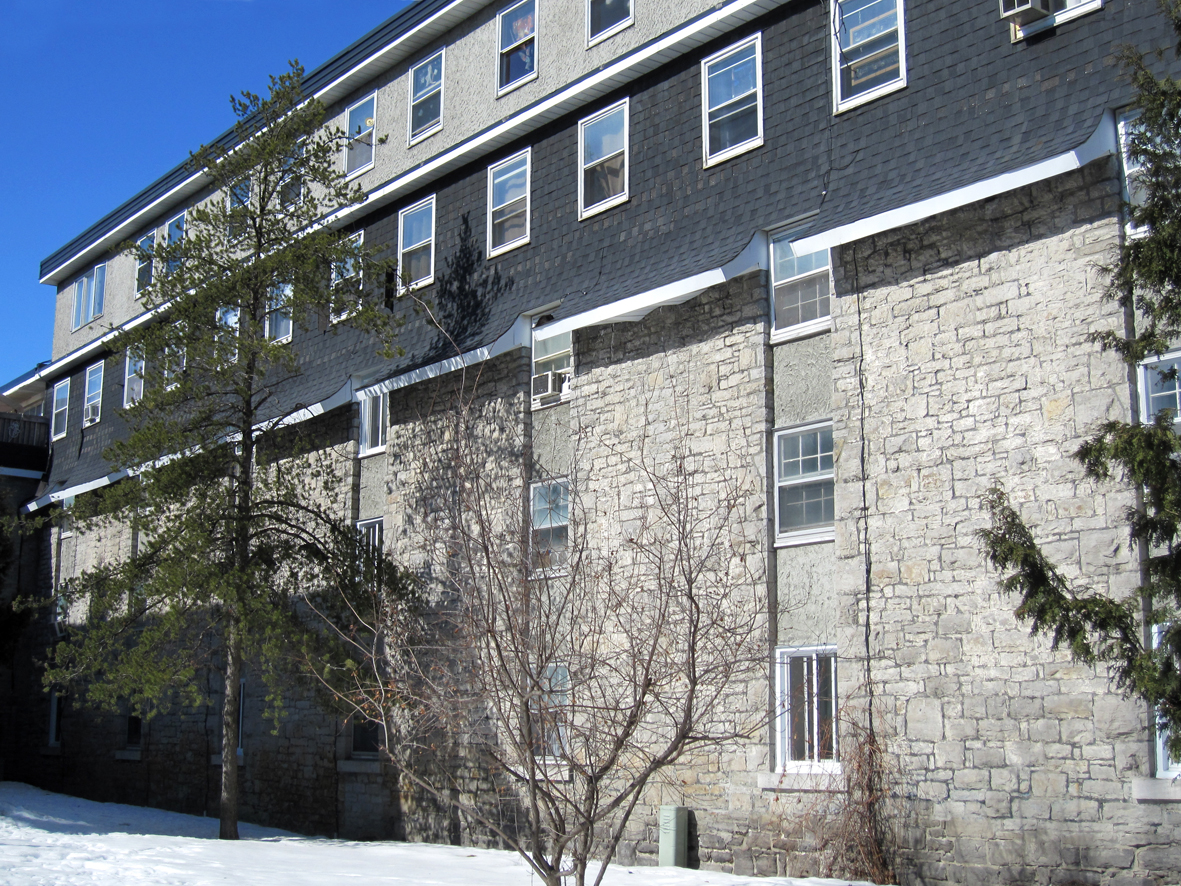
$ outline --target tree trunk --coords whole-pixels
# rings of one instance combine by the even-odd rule
[[[231,619],[227,625],[226,648],[225,687],[222,712],[221,787],[219,812],[220,816],[219,839],[238,840],[238,747],[241,651],[238,624]]]

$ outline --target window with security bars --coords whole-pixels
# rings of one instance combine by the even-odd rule
[[[878,95],[904,85],[906,81],[903,8],[901,0],[835,0],[833,19],[837,110],[872,99]]]
[[[798,253],[790,239],[785,237],[772,242],[773,325],[772,338],[786,339],[831,329],[830,313],[831,279],[829,249],[824,249],[810,253]]]
[[[836,654],[833,646],[802,648],[781,648],[776,651],[777,693],[777,753],[780,771],[835,766],[838,759],[836,723]]]
[[[831,540],[835,516],[834,493],[835,489],[833,436],[831,423],[824,423],[780,432],[775,435],[775,452],[777,541],[792,543]]]
[[[532,562],[535,568],[543,571],[560,569],[567,564],[569,537],[569,488],[567,479],[559,479],[533,484],[531,494]]]
[[[552,761],[564,760],[568,757],[566,718],[568,714],[570,678],[568,667],[558,662],[545,666],[540,675],[530,703],[531,729],[533,755],[541,760]]]

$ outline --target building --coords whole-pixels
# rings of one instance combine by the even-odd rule
[[[670,446],[653,421],[682,415],[685,435],[758,481],[741,518],[765,549],[754,592],[767,595],[767,676],[745,692],[775,715],[749,742],[682,770],[637,812],[622,858],[651,859],[658,802],[695,810],[699,863],[747,874],[815,870],[794,823],[828,792],[852,738],[831,731],[835,708],[873,698],[897,768],[905,815],[898,874],[908,882],[1166,882],[1177,876],[1181,789],[1153,737],[1150,712],[1112,691],[1106,676],[1051,653],[1019,624],[979,553],[980,495],[1000,479],[1062,564],[1119,593],[1138,582],[1137,560],[1119,516],[1132,494],[1086,481],[1069,455],[1098,420],[1152,409],[1122,365],[1087,343],[1089,332],[1122,326],[1125,318],[1100,302],[1102,261],[1124,237],[1118,119],[1131,93],[1118,77],[1117,47],[1163,44],[1168,28],[1152,6],[1127,0],[1058,0],[1040,9],[879,0],[694,2],[421,0],[310,74],[306,84],[355,138],[340,160],[371,198],[340,223],[397,252],[410,283],[429,299],[448,257],[472,243],[513,287],[451,330],[460,355],[428,325],[407,328],[402,358],[375,365],[349,331],[293,330],[304,369],[298,399],[353,430],[357,524],[396,549],[407,537],[399,442],[415,436],[420,392],[464,366],[479,366],[536,454],[527,496],[551,516],[574,476],[597,490],[620,490],[632,481],[612,454],[643,441]],[[58,287],[52,362],[0,392],[23,402],[45,399],[53,461],[29,510],[53,507],[111,481],[100,452],[118,433],[128,374],[104,371],[106,329],[136,317],[136,262],[106,252],[122,240],[178,234],[203,182],[178,167],[43,261],[41,281]],[[9,741],[4,776],[94,796],[200,811],[213,800],[208,715],[143,726],[126,718],[90,718],[35,693],[32,668],[16,666],[21,728]],[[479,839],[407,801],[353,729],[306,707],[275,736],[248,712],[243,741],[243,817],[328,834]],[[57,529],[41,537],[41,589],[95,556]],[[575,450],[572,429],[592,429],[600,445]]]

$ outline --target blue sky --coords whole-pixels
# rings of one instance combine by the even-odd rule
[[[14,378],[51,355],[54,289],[38,283],[40,260],[187,157],[188,152],[233,125],[227,96],[243,89],[264,93],[270,74],[285,71],[288,59],[297,59],[310,71],[409,3],[371,0],[60,0],[3,0],[0,9],[0,144],[0,304],[0,384]]]

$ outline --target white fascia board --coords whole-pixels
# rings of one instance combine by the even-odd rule
[[[531,347],[531,331],[529,317],[522,316],[517,318],[509,329],[490,345],[396,376],[356,391],[352,399],[359,401],[371,396],[403,388],[492,359],[511,350]]]
[[[316,417],[348,403],[354,399],[354,386],[353,379],[349,378],[341,388],[336,392],[327,398],[309,406],[305,407],[279,419],[262,423],[257,426],[259,430],[270,430],[300,423]]]
[[[642,319],[659,307],[685,303],[708,289],[753,271],[766,269],[769,261],[768,239],[765,232],[757,232],[749,243],[737,257],[722,267],[706,271],[609,304],[544,325],[533,330],[533,339],[544,340],[573,330],[621,322],[634,322]]]
[[[40,479],[44,476],[44,472],[24,469],[20,469],[4,467],[0,467],[0,476],[27,479]]]
[[[792,247],[803,254],[844,244],[892,230],[1059,175],[1076,170],[1101,157],[1116,153],[1117,143],[1114,113],[1107,109],[1093,134],[1078,148],[1029,166],[987,179],[932,197],[800,239]]]
[[[54,503],[60,502],[112,484],[129,476],[129,472],[121,470],[97,479],[46,494],[23,505],[21,509],[23,513],[30,513]]]

